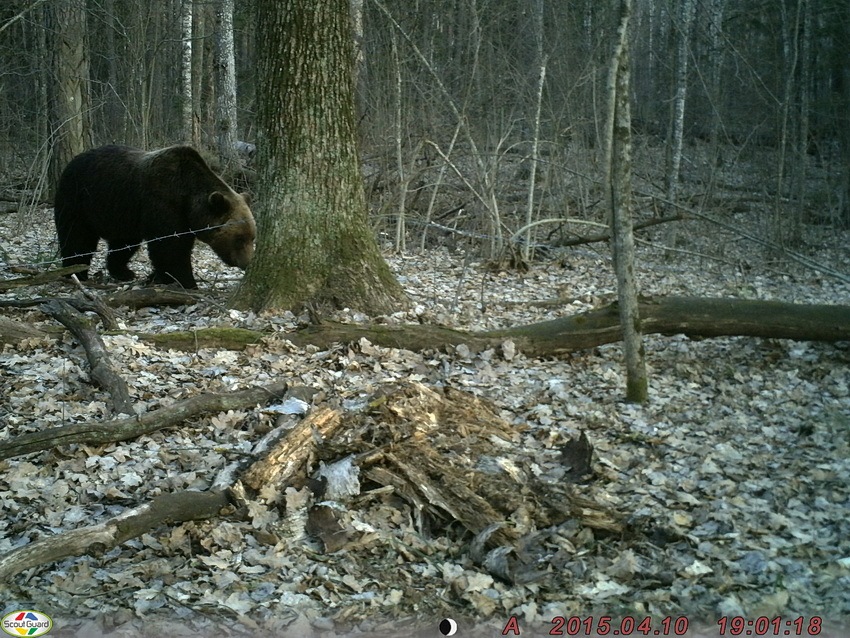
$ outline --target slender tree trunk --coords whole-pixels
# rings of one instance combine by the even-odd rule
[[[631,0],[621,0],[616,48],[612,61],[608,87],[609,97],[609,108],[607,126],[607,204],[611,216],[613,256],[618,285],[618,298],[627,376],[627,388],[626,399],[632,402],[645,403],[648,395],[648,385],[639,314],[637,288],[634,271],[634,242],[631,215],[631,127],[629,101],[629,75],[628,28],[631,11]]]
[[[811,38],[812,22],[811,5],[810,0],[801,0],[802,6],[802,27],[800,35],[800,79],[798,84],[797,125],[797,139],[795,153],[795,159],[796,167],[793,173],[792,195],[794,200],[793,225],[791,232],[794,237],[800,237],[804,223],[808,172],[809,113],[810,105],[812,54]]]
[[[726,0],[709,0],[707,7],[709,26],[709,52],[708,56],[709,66],[708,74],[709,80],[708,84],[709,98],[712,103],[712,115],[710,123],[709,136],[710,142],[716,148],[715,153],[719,155],[719,133],[721,121],[721,116],[724,111],[722,101],[722,72],[724,64],[724,48],[722,40],[723,28],[723,18]]]
[[[180,11],[181,44],[181,139],[185,142],[191,142],[193,138],[193,82],[192,71],[193,49],[193,10],[194,4],[193,0],[182,0]]]
[[[678,22],[678,31],[676,55],[675,93],[671,119],[670,152],[670,161],[667,173],[667,199],[672,202],[676,202],[683,147],[684,120],[686,100],[688,71],[688,55],[691,25],[693,21],[694,7],[694,0],[680,0],[680,12]]]
[[[838,192],[839,201],[837,206],[839,218],[846,224],[850,224],[850,65],[846,64],[846,48],[844,56],[838,54],[834,55],[833,69],[834,115],[837,124],[840,155],[840,173]],[[846,4],[839,19],[840,27],[836,28],[839,40],[843,42],[845,47],[850,40],[850,4]]]
[[[223,166],[227,166],[235,161],[237,134],[237,112],[233,20],[234,0],[217,0],[216,15],[215,55],[216,79],[216,124],[218,153]]]
[[[70,160],[91,144],[87,109],[89,104],[89,72],[85,0],[57,0],[54,5],[55,27],[56,31],[55,50],[56,88],[54,110],[55,116],[52,172],[53,178],[52,183],[56,184],[61,172]]]
[[[406,252],[406,203],[408,184],[404,163],[403,146],[404,128],[402,101],[403,103],[403,86],[401,65],[398,53],[397,37],[394,31],[391,35],[391,50],[396,77],[395,88],[395,135],[396,155],[399,189],[397,217],[396,224],[395,251],[401,253]]]
[[[352,72],[354,59],[348,0],[258,0],[256,9],[259,50],[257,88],[258,162],[260,169],[256,212],[258,229],[257,250],[234,300],[237,306],[255,308],[296,308],[308,304],[349,307],[373,314],[389,313],[406,303],[406,297],[382,257],[368,222],[356,144]]]
[[[544,24],[543,20],[544,12],[544,0],[534,0],[532,7],[533,22],[534,24],[535,58],[534,62],[537,70],[537,81],[535,107],[532,119],[533,126],[532,147],[531,152],[526,217],[525,223],[527,228],[521,252],[523,259],[527,261],[531,258],[532,225],[534,216],[534,198],[536,183],[536,177],[539,158],[540,125],[543,94],[545,83],[547,58],[544,52]]]
[[[116,36],[116,29],[115,0],[105,0],[104,4],[106,44],[107,52],[107,79],[108,85],[105,90],[106,132],[110,140],[124,140],[126,128],[123,121],[123,115],[121,109],[118,66],[120,55],[117,49]]]
[[[205,62],[209,59],[205,54],[208,47],[205,45],[206,39],[206,31],[208,23],[205,19],[208,11],[205,4],[193,2],[193,24],[192,31],[196,41],[192,49],[192,132],[191,139],[193,145],[200,148],[203,144],[202,133],[203,111],[203,100],[205,85],[204,81],[210,74],[206,72]]]
[[[795,83],[799,60],[799,32],[802,4],[804,0],[797,0],[797,5],[793,20],[789,17],[785,5],[781,3],[783,43],[783,63],[785,79],[779,124],[780,136],[777,141],[779,152],[774,198],[773,217],[770,229],[770,237],[776,246],[785,246],[790,235],[787,221],[788,211],[786,204],[787,193],[786,178],[786,165],[788,163],[789,127],[795,124],[789,120],[795,92]]]
[[[355,89],[355,101],[363,99],[364,95],[363,77],[363,73],[365,66],[365,57],[363,45],[364,31],[363,15],[364,5],[363,0],[350,0],[350,5],[354,43],[354,57],[353,82]],[[357,109],[357,113],[363,113],[364,109],[361,107]]]
[[[51,119],[51,86],[50,65],[45,62],[52,59],[47,37],[48,30],[51,20],[51,8],[47,5],[40,7],[37,14],[40,19],[34,30],[37,56],[46,63],[41,64],[36,75],[38,105],[37,132],[39,140],[49,140],[52,123]]]

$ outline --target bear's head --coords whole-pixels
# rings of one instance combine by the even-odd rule
[[[206,203],[208,210],[209,229],[197,233],[197,237],[209,245],[214,251],[227,265],[238,267],[244,270],[252,259],[254,252],[254,242],[256,235],[256,224],[249,206],[249,198],[247,194],[239,194],[229,189],[225,191],[215,191],[209,194]]]

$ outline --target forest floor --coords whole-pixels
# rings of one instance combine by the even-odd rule
[[[620,346],[616,343],[556,360],[529,359],[520,352],[413,351],[379,347],[363,342],[323,350],[293,346],[286,336],[306,319],[289,313],[256,315],[227,309],[227,296],[240,274],[221,265],[204,246],[195,255],[196,273],[208,298],[190,307],[118,310],[122,333],[104,337],[114,365],[127,381],[138,413],[150,411],[205,391],[224,392],[282,378],[315,391],[312,401],[356,412],[387,385],[405,382],[459,389],[491,402],[500,417],[516,428],[515,454],[541,482],[562,483],[564,470],[553,460],[566,442],[583,430],[594,448],[591,478],[573,489],[621,514],[629,531],[617,536],[566,523],[549,540],[538,579],[517,585],[498,578],[470,558],[470,534],[457,525],[426,528],[404,499],[377,496],[343,506],[358,540],[331,554],[311,536],[293,540],[281,533],[286,508],[272,505],[244,520],[225,517],[157,529],[98,556],[81,556],[27,571],[0,585],[2,613],[34,608],[55,618],[54,635],[134,635],[189,631],[205,635],[320,635],[336,631],[435,636],[441,618],[457,619],[460,635],[499,635],[513,616],[523,636],[571,630],[557,619],[611,616],[620,635],[646,635],[621,620],[651,618],[651,635],[674,635],[675,620],[685,618],[691,636],[717,635],[720,618],[780,618],[780,635],[815,635],[823,618],[822,636],[845,636],[850,618],[850,344],[738,338],[645,337],[651,396],[647,406],[626,404]],[[207,489],[223,466],[245,454],[281,418],[279,411],[260,409],[219,414],[133,440],[101,446],[73,445],[0,462],[0,554],[50,535],[103,521],[170,490]],[[380,319],[387,323],[434,323],[470,330],[520,325],[580,312],[614,299],[615,284],[605,244],[571,248],[525,272],[487,269],[483,263],[442,249],[387,259],[413,301],[410,310]],[[639,245],[637,275],[642,294],[771,299],[803,303],[850,303],[850,286],[785,261],[767,264],[753,246],[695,222],[685,224],[689,252],[670,258],[653,246]],[[62,424],[111,419],[104,392],[91,384],[82,347],[68,335],[28,341],[0,351],[0,447],[5,438]],[[269,338],[246,350],[162,351],[132,335],[207,327],[234,326],[268,330]],[[0,266],[48,261],[55,252],[49,210],[22,225],[16,215],[0,216]],[[850,274],[850,234],[814,230],[805,253],[836,270]],[[65,282],[2,293],[0,300],[74,295],[75,289]],[[54,323],[37,309],[1,309],[2,316],[40,326]],[[698,256],[708,246],[724,246],[723,262]],[[372,319],[344,310],[334,319],[365,323]]]

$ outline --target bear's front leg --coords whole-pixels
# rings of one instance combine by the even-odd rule
[[[193,275],[191,257],[194,239],[191,234],[178,237],[169,237],[148,241],[148,252],[153,268],[153,272],[149,280],[153,283],[170,285],[175,283],[186,289],[194,289],[198,287]]]

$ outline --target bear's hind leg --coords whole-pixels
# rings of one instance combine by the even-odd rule
[[[109,244],[106,262],[109,274],[115,279],[119,281],[130,281],[135,279],[135,273],[127,266],[130,260],[139,248],[138,244],[130,244],[111,242]]]
[[[153,283],[166,284],[177,284],[186,289],[194,289],[198,287],[193,275],[191,257],[194,240],[193,235],[183,235],[185,236],[161,238],[147,243],[148,251],[153,268],[153,272],[149,280]]]

